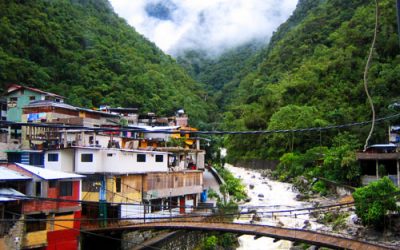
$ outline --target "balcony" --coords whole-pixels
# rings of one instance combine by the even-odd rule
[[[145,199],[149,200],[154,199],[164,198],[172,196],[180,196],[188,194],[192,194],[201,193],[203,188],[203,171],[179,171],[181,172],[157,173],[150,173],[145,176],[144,183],[144,195]]]

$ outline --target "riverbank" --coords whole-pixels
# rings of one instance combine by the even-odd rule
[[[292,184],[275,181],[261,175],[258,171],[236,167],[225,163],[225,168],[229,170],[235,177],[240,179],[246,188],[250,201],[243,203],[238,207],[250,207],[247,209],[257,211],[258,217],[239,217],[234,221],[238,223],[253,223],[266,225],[292,227],[295,228],[306,228],[316,230],[324,230],[328,229],[326,226],[310,220],[309,214],[300,215],[295,217],[285,214],[273,216],[267,213],[269,211],[297,209],[314,206],[309,202],[299,201],[295,198],[300,194],[294,189]],[[272,238],[263,237],[256,239],[252,236],[247,235],[239,236],[239,242],[240,246],[236,249],[242,250],[253,249],[251,250],[274,249],[289,249],[293,246],[292,242],[282,240],[276,241]]]
[[[348,198],[332,196],[328,197],[322,197],[318,195],[312,195],[308,200],[299,200],[302,196],[293,186],[292,184],[275,181],[267,177],[263,171],[258,170],[239,168],[225,163],[225,168],[229,170],[235,177],[239,178],[246,187],[246,191],[251,200],[239,206],[248,206],[259,214],[255,217],[245,217],[237,218],[235,222],[242,223],[248,223],[250,222],[259,224],[277,226],[324,231],[330,233],[338,233],[349,237],[353,237],[370,241],[383,243],[400,246],[398,230],[392,230],[392,232],[378,232],[372,229],[363,227],[355,214],[354,208],[350,207],[341,210],[335,209],[325,212],[311,212],[286,214],[282,214],[271,216],[270,211],[299,209],[349,202]],[[264,237],[256,239],[252,236],[244,235],[239,238],[239,250],[252,249],[289,249],[293,248],[293,243],[281,240],[275,242],[274,239]],[[391,227],[397,227],[395,224]]]

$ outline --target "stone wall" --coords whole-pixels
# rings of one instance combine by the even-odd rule
[[[200,245],[209,234],[207,233],[202,232],[198,231],[180,231],[172,237],[159,242],[153,246],[164,250],[168,250],[172,249],[177,250],[190,250],[194,249]]]
[[[15,250],[21,249],[24,233],[24,216],[21,216],[21,217],[14,225],[9,231],[7,235],[4,236],[4,241],[5,248],[6,250],[10,249],[17,249]]]
[[[139,231],[124,232],[121,236],[121,249],[124,250],[142,249],[142,248],[149,240],[153,239],[158,236],[165,234],[170,231],[162,230],[164,231],[157,231],[149,230],[143,231],[139,230]]]
[[[256,159],[252,160],[240,161],[233,165],[237,166],[235,167],[240,167],[254,169],[268,169],[275,170],[276,166],[280,163],[279,162],[278,160],[259,160]]]
[[[154,249],[150,247],[168,250],[172,249],[177,250],[189,250],[194,249],[203,242],[204,238],[209,235],[206,233],[194,231],[192,232],[178,231],[171,236],[167,237],[163,237],[163,235],[169,235],[171,231],[165,230],[163,231],[149,230],[146,231],[140,231],[126,232],[122,234],[121,239],[121,250]],[[146,245],[150,246],[147,248],[144,246]],[[160,240],[155,240],[160,237]]]

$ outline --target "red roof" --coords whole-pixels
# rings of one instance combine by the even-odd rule
[[[48,96],[58,97],[63,99],[66,97],[49,92],[43,91],[39,89],[34,88],[20,85],[16,84],[13,84],[9,86],[7,90],[7,94],[9,94],[13,92],[17,91],[21,89],[26,89],[35,92],[47,95]]]

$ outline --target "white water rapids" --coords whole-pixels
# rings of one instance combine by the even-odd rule
[[[295,197],[299,193],[291,189],[292,185],[287,183],[277,182],[261,176],[261,174],[253,170],[235,167],[226,163],[225,166],[235,177],[240,178],[242,182],[246,187],[248,195],[252,201],[239,206],[250,207],[249,210],[256,210],[262,219],[258,222],[253,222],[256,224],[297,228],[304,228],[306,219],[310,223],[307,229],[317,229],[326,228],[322,225],[310,220],[308,214],[304,215],[299,215],[295,218],[293,214],[277,214],[274,218],[268,213],[261,214],[267,211],[288,210],[308,207],[312,207],[312,203],[297,201]],[[292,243],[288,241],[282,240],[275,242],[273,238],[262,237],[257,239],[249,235],[244,235],[239,238],[239,245],[238,250],[254,250],[277,249],[290,249]],[[238,223],[249,223],[250,219],[248,215],[234,221]],[[242,209],[242,212],[246,212],[247,209]],[[254,186],[252,189],[250,185]]]

